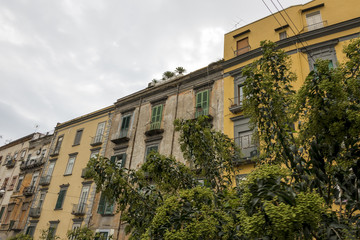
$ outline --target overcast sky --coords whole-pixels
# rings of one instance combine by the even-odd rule
[[[271,14],[261,0],[83,0],[0,0],[0,146],[11,140],[15,140],[35,131],[45,132],[53,130],[57,122],[63,122],[112,104],[119,98],[144,88],[154,78],[161,78],[163,72],[182,66],[190,72],[223,58],[223,39],[225,33]],[[304,0],[279,0],[284,7],[309,2]],[[265,0],[272,10],[276,11],[270,0]]]

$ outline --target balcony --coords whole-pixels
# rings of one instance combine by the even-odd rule
[[[235,49],[234,54],[236,56],[238,56],[250,51],[251,49],[250,45],[247,46],[236,50]]]
[[[245,164],[250,163],[254,161],[254,158],[259,156],[258,148],[257,144],[252,143],[252,132],[251,134],[245,135],[234,139],[236,144],[240,149],[241,151],[241,155],[236,159],[234,159],[234,164],[237,165]]]
[[[24,229],[25,225],[25,221],[14,220],[10,220],[10,222],[8,226],[9,226],[8,229],[9,230],[19,231],[23,229]]]
[[[85,203],[81,203],[79,204],[75,204],[73,205],[72,214],[76,216],[84,216],[86,213],[87,208],[87,204]]]
[[[30,208],[29,215],[29,216],[34,218],[38,218],[40,217],[41,209],[40,207],[35,207],[37,208]]]
[[[50,184],[51,176],[49,175],[47,176],[42,176],[40,179],[39,185],[44,186],[46,186]]]
[[[59,155],[60,150],[60,146],[57,146],[54,150],[50,155],[50,157],[53,157]]]
[[[23,191],[23,195],[26,196],[32,196],[34,194],[35,190],[35,186],[27,186],[29,187],[25,187]]]
[[[7,161],[5,165],[6,165],[7,168],[13,168],[14,167],[16,162],[15,159],[11,159]]]
[[[84,168],[82,169],[81,178],[88,179],[90,178],[86,176],[86,174],[88,170],[88,168]]]
[[[229,108],[230,112],[234,113],[235,114],[241,112],[243,109],[242,95],[241,97],[229,98],[230,103],[230,107]]]
[[[92,138],[90,145],[93,146],[97,146],[102,144],[103,140],[103,135],[95,135],[97,136],[93,137]]]
[[[150,123],[147,127],[147,131],[146,129],[145,135],[149,137],[152,136],[156,135],[161,134],[165,131],[164,130],[161,126],[161,122],[154,122]]]
[[[305,26],[301,32],[306,32],[311,31],[322,28],[326,26],[328,26],[327,20],[319,22],[309,25]]]
[[[129,141],[130,139],[128,135],[129,131],[128,130],[130,129],[123,129],[121,130],[119,131],[121,132],[118,132],[112,135],[111,141],[116,144],[119,144],[124,143]]]
[[[22,170],[29,169],[33,168],[38,167],[44,164],[45,162],[43,157],[39,157],[39,158],[27,160],[26,162],[21,163],[20,168]]]
[[[5,188],[1,188],[0,191],[0,197],[3,197],[4,193],[5,195],[6,189]]]

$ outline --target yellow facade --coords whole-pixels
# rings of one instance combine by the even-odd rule
[[[43,172],[40,184],[42,186],[38,191],[33,207],[39,207],[41,211],[40,216],[30,218],[28,227],[35,229],[34,239],[39,239],[42,230],[53,228],[56,235],[62,239],[66,239],[66,233],[74,227],[78,227],[87,225],[89,220],[96,187],[94,183],[82,177],[82,171],[86,166],[91,155],[102,154],[108,137],[108,131],[113,107],[108,107],[95,112],[58,125],[55,129],[55,136],[53,141],[49,160]]]
[[[350,40],[360,36],[360,12],[357,7],[359,1],[355,0],[342,1],[330,0],[315,0],[306,4],[293,6],[274,14],[263,18],[226,34],[224,41],[224,77],[224,133],[235,138],[244,139],[240,137],[241,133],[241,121],[247,117],[242,114],[241,103],[240,85],[244,81],[241,72],[241,68],[251,63],[261,56],[260,42],[264,40],[269,40],[277,43],[280,48],[287,52],[290,57],[292,65],[292,71],[297,75],[297,81],[293,83],[295,90],[299,89],[313,66],[313,60],[318,58],[331,60],[334,66],[344,61],[345,57],[342,51],[344,46],[348,44]],[[244,161],[240,161],[239,168],[239,174],[246,174],[250,172],[254,163],[249,158]]]

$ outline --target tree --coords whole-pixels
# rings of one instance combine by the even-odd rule
[[[106,240],[107,238],[101,235],[99,234],[101,233],[95,233],[90,229],[87,227],[83,227],[75,229],[74,229],[67,232],[67,236],[69,240],[77,239],[86,240],[91,240],[95,239],[100,240]],[[109,238],[112,239],[112,237]]]
[[[21,234],[18,234],[8,239],[11,240],[32,240],[34,239],[30,236],[25,234],[19,233]]]
[[[234,160],[239,159],[240,153],[234,142],[225,135],[212,129],[209,117],[203,116],[195,120],[175,120],[175,129],[180,132],[180,145],[187,166],[173,158],[153,152],[149,154],[145,163],[138,170],[122,168],[107,158],[91,159],[88,165],[90,174],[106,198],[117,203],[123,219],[128,223],[127,232],[131,234],[131,239],[311,239],[360,239],[359,201],[360,153],[359,149],[360,99],[360,40],[355,40],[344,50],[349,60],[335,69],[329,69],[327,61],[317,61],[315,70],[310,73],[301,89],[297,93],[293,90],[291,84],[297,77],[290,71],[289,58],[271,42],[261,42],[263,56],[244,70],[243,74],[247,77],[244,89],[246,97],[244,101],[245,112],[251,119],[252,126],[256,132],[261,154],[255,169],[238,187],[233,187]],[[339,204],[339,208],[333,208],[335,202]]]
[[[290,173],[291,187],[297,195],[309,192],[322,198],[326,207],[326,212],[317,226],[311,225],[303,229],[303,233],[311,234],[315,239],[342,239],[346,237],[357,240],[360,236],[358,211],[360,206],[359,197],[360,193],[358,185],[360,176],[359,141],[359,136],[358,132],[360,120],[359,110],[360,82],[359,66],[360,60],[360,39],[354,41],[344,50],[348,58],[347,62],[334,69],[330,69],[328,61],[316,60],[316,69],[310,73],[301,89],[296,93],[291,90],[291,82],[294,78],[288,67],[287,58],[283,52],[277,49],[274,43],[262,42],[263,53],[262,57],[244,71],[247,78],[245,85],[245,105],[246,113],[250,116],[253,126],[257,126],[259,139],[261,144],[262,162],[271,165],[281,163]],[[298,133],[294,135],[295,130],[290,127],[291,122],[298,122]],[[338,211],[333,210],[334,201],[341,205]]]

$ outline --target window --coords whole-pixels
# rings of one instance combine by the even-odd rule
[[[47,150],[45,149],[43,149],[41,153],[40,159],[41,158],[42,160],[45,156]]]
[[[62,135],[63,136],[59,136],[54,150],[54,154],[59,154],[59,153],[61,146],[64,136]]]
[[[2,189],[6,190],[6,188],[9,178],[5,178],[1,188]]]
[[[98,230],[95,235],[95,236],[94,240],[107,240],[109,239],[109,235],[110,235],[108,230]]]
[[[46,239],[55,239],[56,232],[57,228],[59,222],[57,221],[50,221],[50,225],[48,231],[48,235]]]
[[[106,122],[102,122],[98,124],[96,134],[94,138],[93,143],[100,143],[102,142],[102,138],[105,128],[105,126]]]
[[[74,164],[76,157],[77,156],[70,156],[68,162],[64,175],[68,175],[72,174],[72,169],[73,171]]]
[[[36,225],[32,225],[32,224],[29,226],[28,227],[25,234],[30,236],[33,237],[35,231]]]
[[[120,138],[127,137],[128,131],[130,126],[131,116],[132,115],[126,115],[128,116],[123,116],[122,119],[120,133]]]
[[[126,154],[124,153],[120,154],[118,154],[111,157],[110,160],[110,161],[115,162],[116,165],[120,168],[121,168],[125,166],[126,158]]]
[[[80,196],[78,205],[76,210],[77,210],[78,213],[85,213],[87,205],[87,200],[90,188],[90,185],[86,185],[82,187],[82,190]]]
[[[152,152],[158,152],[158,150],[159,146],[157,145],[150,145],[152,146],[147,146],[146,148],[145,159],[146,161],[147,156]]]
[[[99,203],[97,212],[100,214],[113,214],[113,211],[114,203],[110,202],[106,199],[105,195],[101,194],[100,200]]]
[[[30,182],[30,187],[35,187],[36,185],[37,180],[39,175],[39,172],[35,172],[32,177],[31,184]]]
[[[196,118],[203,115],[209,115],[209,90],[205,90],[205,91],[198,92],[196,95],[196,101],[195,118]]]
[[[320,13],[320,11],[317,11],[312,13],[306,14],[306,20],[308,27],[308,31],[310,31],[318,29],[323,27],[323,22]]]
[[[45,191],[41,191],[40,193],[39,200],[37,206],[40,210],[41,209],[45,199],[46,193]]]
[[[48,167],[47,171],[46,176],[52,176],[53,168],[54,170],[55,161],[50,161]]]
[[[316,60],[319,59],[325,60],[329,60],[329,67],[330,69],[336,67],[337,60],[336,53],[334,47],[335,46],[329,45],[331,46],[327,46],[310,50],[307,52],[308,56],[309,66],[310,71],[315,70],[316,70],[317,66],[316,65]]]
[[[153,106],[152,109],[151,121],[150,126],[150,130],[159,129],[161,128],[162,112],[163,108],[163,104],[161,104],[159,105]]]
[[[237,146],[241,149],[242,156],[242,160],[246,160],[250,159],[258,154],[257,150],[257,146],[254,142],[252,138],[253,132],[249,127],[249,118],[245,118],[241,117],[239,119],[234,121],[234,126],[235,142]]]
[[[23,150],[21,153],[21,157],[19,158],[24,159],[26,152],[26,150]]]
[[[79,129],[81,130],[77,130],[74,141],[74,144],[72,145],[79,145],[80,143],[83,131],[83,129]]]
[[[3,156],[0,156],[0,164],[1,164]]]
[[[15,161],[18,155],[18,152],[15,152],[14,156],[13,157],[13,158]]]
[[[17,179],[17,176],[15,176],[13,177],[8,190],[13,190],[14,187]]]
[[[287,37],[287,32],[285,31],[281,32],[280,31],[279,36],[280,40],[286,39]]]
[[[239,185],[242,181],[246,180],[247,174],[239,174],[235,176],[236,180],[236,186],[240,186]]]
[[[90,157],[90,159],[94,158],[98,158],[99,152],[99,150],[94,150],[96,151],[92,151]]]
[[[250,50],[250,46],[249,43],[248,38],[244,38],[244,39],[237,41],[237,45],[235,55],[237,56],[245,53],[249,51]]]
[[[67,189],[68,188],[61,188],[59,193],[58,196],[57,201],[55,206],[55,210],[60,209],[62,209],[63,204],[65,197]]]
[[[21,185],[24,178],[24,176],[20,176],[18,182],[16,189],[16,192],[20,190]]]
[[[2,207],[0,211],[0,223],[5,210],[5,207]]]

